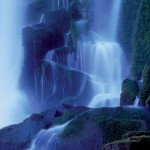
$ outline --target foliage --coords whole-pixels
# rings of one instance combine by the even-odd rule
[[[120,15],[119,24],[118,35],[118,39],[121,45],[125,51],[125,53],[126,55],[129,60],[131,59],[131,55],[132,47],[131,48],[132,42],[132,34],[134,27],[135,22],[137,15],[137,11],[139,7],[141,0],[123,0],[122,3]]]
[[[143,84],[142,88],[140,92],[140,101],[141,105],[145,105],[145,103],[150,94],[150,65],[145,65],[144,69],[143,70],[143,75],[142,76],[143,80]]]
[[[145,65],[150,62],[150,1],[148,0],[143,0],[141,3],[138,13],[138,15],[135,26],[133,34],[132,45],[133,50],[132,55],[131,73],[132,78],[135,79],[141,79],[142,73],[143,70]]]

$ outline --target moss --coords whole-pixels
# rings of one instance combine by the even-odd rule
[[[125,106],[128,105],[126,106],[133,105],[134,103],[134,99],[135,101],[136,96],[138,96],[139,92],[140,91],[138,86],[137,81],[132,80],[128,79],[125,79],[122,84],[122,91],[120,101],[121,106]]]
[[[150,1],[148,0],[142,0],[138,13],[138,15],[135,26],[133,34],[132,43],[133,52],[132,53],[131,73],[132,79],[141,79],[142,73],[143,70],[145,65],[150,62],[150,27]]]
[[[145,66],[143,72],[143,76],[142,74],[143,79],[143,83],[140,93],[140,104],[142,105],[146,105],[146,99],[148,102],[148,99],[150,95],[150,65],[148,64],[146,65]]]
[[[86,112],[84,113],[82,113],[82,114],[78,116],[72,121],[71,122],[68,126],[66,129],[65,127],[65,129],[61,134],[60,136],[63,138],[68,138],[76,136],[79,134],[80,134],[84,127],[84,123],[89,119],[90,115]]]
[[[137,17],[137,11],[139,7],[140,3],[143,0],[123,0],[122,3],[120,15],[119,21],[118,38],[119,41],[124,50],[126,55],[129,61],[131,59],[132,47],[132,33],[134,29],[135,22]]]
[[[62,133],[61,136],[63,138],[68,138],[72,137],[77,136],[84,130],[85,122],[86,124],[89,120],[90,121],[96,124],[99,130],[98,133],[102,133],[104,138],[106,141],[105,142],[116,140],[120,138],[121,138],[122,135],[130,131],[135,131],[140,129],[141,125],[141,118],[143,121],[143,119],[147,120],[146,112],[141,109],[130,109],[116,108],[118,109],[100,108],[102,109],[97,109],[93,111],[88,111],[76,117],[67,127]]]

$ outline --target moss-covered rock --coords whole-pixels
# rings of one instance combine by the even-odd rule
[[[122,91],[120,101],[120,105],[122,106],[126,106],[133,105],[136,97],[139,93],[139,88],[137,83],[138,82],[133,80],[127,79],[125,79],[122,84]]]
[[[133,37],[132,42],[132,50],[133,48],[132,55],[131,72],[132,79],[141,79],[142,73],[143,70],[145,65],[150,62],[150,27],[150,1],[148,0],[143,0],[141,3],[138,13],[138,15],[134,29]]]
[[[143,80],[143,84],[140,92],[140,104],[145,106],[146,104],[146,99],[148,103],[148,100],[149,102],[148,98],[150,95],[150,65],[145,65],[143,72],[143,78],[142,76]]]
[[[113,139],[117,139],[121,138],[122,135],[129,131],[139,130],[143,129],[146,130],[145,125],[144,127],[141,121],[142,120],[146,123],[148,119],[148,112],[143,110],[144,109],[122,108],[100,108],[102,109],[97,109],[90,111],[84,113],[75,118],[62,133],[61,136],[64,140],[67,138],[74,138],[78,137],[82,134],[85,129],[86,124],[89,122],[95,123],[95,124],[97,127],[97,134],[98,134],[102,135],[103,139],[103,143],[105,143],[115,140]],[[91,132],[90,129],[88,134],[91,134],[92,130]],[[94,139],[97,140],[99,139]]]

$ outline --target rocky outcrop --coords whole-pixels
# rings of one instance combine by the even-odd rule
[[[55,145],[57,145],[57,149],[63,149],[65,146],[65,150],[84,150],[82,149],[91,150],[101,150],[103,144],[117,140],[121,139],[122,135],[130,131],[137,131],[142,130],[142,131],[150,129],[149,126],[150,120],[149,116],[150,114],[145,110],[141,108],[136,109],[132,108],[109,108],[91,109],[81,106],[75,107],[65,104],[46,111],[40,114],[34,114],[23,122],[17,125],[13,125],[0,130],[0,146],[1,150],[7,150],[5,149],[14,150],[22,150],[27,149],[38,132],[43,129],[47,130],[56,125],[63,124],[69,120],[72,120],[59,136],[59,142],[56,141]],[[58,112],[62,115],[55,115],[59,113]],[[137,134],[138,136],[141,134]]]
[[[24,63],[22,71],[21,78],[22,87],[23,87],[25,91],[27,91],[33,95],[36,95],[36,77],[38,70],[42,65],[42,61],[43,61],[48,50],[56,48],[61,47],[64,45],[64,34],[61,32],[57,30],[51,30],[48,26],[44,25],[35,25],[33,26],[27,27],[23,29],[23,37],[24,55]]]
[[[128,106],[133,105],[136,97],[136,95],[137,97],[140,91],[138,86],[137,81],[132,80],[128,79],[125,79],[122,83],[122,91],[120,99],[120,105],[123,106]]]

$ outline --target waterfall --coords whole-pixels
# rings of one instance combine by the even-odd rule
[[[68,32],[64,34],[64,46],[67,47],[68,47],[69,37],[71,33],[72,32]]]
[[[66,123],[62,125],[58,125],[46,130],[44,129],[40,131],[32,142],[31,147],[27,150],[55,150],[57,146],[57,143],[59,143],[59,135],[67,126],[70,122],[69,120],[67,123],[66,121]]]
[[[138,96],[135,98],[135,100],[133,106],[134,107],[138,107],[139,102],[140,100]]]
[[[78,40],[77,45],[77,49],[76,54],[70,52],[66,57],[66,63],[67,67],[72,68],[78,71],[89,74],[92,82],[93,82],[92,88],[94,93],[98,93],[95,95],[93,97],[89,103],[88,106],[93,108],[100,107],[108,106],[112,107],[119,106],[119,99],[121,88],[121,83],[123,79],[122,72],[123,65],[125,64],[125,60],[122,49],[116,40],[117,27],[121,2],[121,0],[116,1],[104,0],[94,0],[94,17],[92,30],[90,32],[88,37],[83,36]],[[79,32],[86,32],[86,28],[85,24],[86,20],[81,20],[76,23],[78,27],[81,31]],[[69,34],[65,34],[65,41],[64,46],[68,47],[68,38]],[[63,63],[56,59],[57,60],[49,59],[57,62],[63,64]]]
[[[68,9],[69,3],[69,1],[67,0],[49,0],[49,4],[51,7],[50,6],[51,10],[56,10],[61,8],[65,8]]]
[[[23,120],[23,119],[26,115],[24,111],[24,107],[26,107],[25,97],[24,94],[19,91],[18,86],[19,76],[21,71],[21,67],[23,56],[23,50],[22,48],[20,38],[21,40],[21,32],[23,21],[21,18],[23,13],[21,8],[22,3],[17,0],[0,0],[0,16],[1,20],[0,27],[0,53],[1,51],[0,58],[0,115],[1,113],[0,122],[0,128],[4,126],[19,122]]]
[[[43,13],[40,18],[39,24],[44,23],[45,25],[45,13]]]

